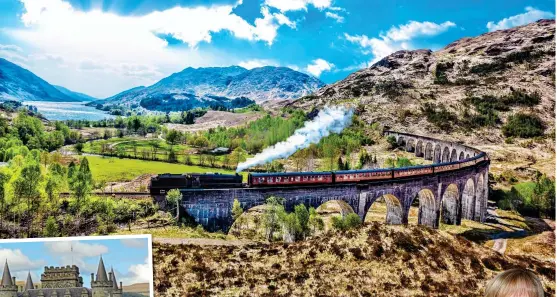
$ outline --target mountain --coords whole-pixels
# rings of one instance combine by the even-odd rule
[[[230,67],[187,68],[180,72],[172,74],[151,86],[132,89],[95,103],[105,104],[120,105],[131,107],[141,106],[146,109],[155,110],[164,110],[169,109],[178,110],[215,105],[220,105],[240,107],[246,104],[271,100],[295,99],[310,94],[325,84],[314,77],[283,67],[275,67],[267,66],[249,70],[238,66]]]
[[[469,144],[519,144],[520,139],[538,135],[547,140],[554,133],[555,81],[555,20],[541,20],[530,24],[509,29],[486,33],[476,37],[460,39],[437,51],[424,49],[398,51],[384,58],[368,68],[357,71],[341,81],[324,87],[313,94],[286,105],[308,110],[328,104],[351,103],[357,107],[357,113],[368,123],[378,122],[392,129],[462,141]],[[550,142],[542,145],[539,140],[527,145],[531,147],[537,145],[554,148]],[[529,122],[534,124],[527,128],[521,126]],[[517,114],[526,114],[529,118],[518,117]],[[522,137],[511,136],[516,132]]]
[[[81,101],[81,99],[60,90],[29,71],[21,67],[2,58],[0,58],[0,100],[33,101],[44,101],[67,102],[72,102]]]
[[[62,86],[52,85],[61,92],[67,95],[80,101],[91,101],[98,100],[98,98],[95,98],[91,96],[81,93],[72,91]]]

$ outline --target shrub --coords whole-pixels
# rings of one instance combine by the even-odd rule
[[[530,138],[543,135],[544,131],[544,127],[543,123],[540,118],[531,114],[519,113],[509,117],[506,124],[502,128],[502,132],[504,136],[509,137],[513,137]]]
[[[343,217],[344,216],[336,216],[332,217],[332,227],[335,229],[344,231],[348,230],[353,229],[361,225],[361,221],[360,217],[356,214],[355,213],[351,213],[347,215]]]
[[[393,149],[397,147],[398,145],[396,138],[393,136],[388,136],[386,139],[390,146],[390,149]]]
[[[452,124],[456,122],[457,118],[455,114],[447,110],[444,105],[440,104],[438,105],[431,103],[426,103],[421,106],[421,110],[422,114],[426,117],[428,121],[444,131],[448,131],[452,128]]]

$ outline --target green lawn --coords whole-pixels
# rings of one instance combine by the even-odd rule
[[[513,187],[517,190],[527,203],[530,203],[531,200],[533,195],[536,184],[535,182],[524,182],[516,184]]]
[[[131,159],[122,159],[111,157],[107,157],[87,156],[94,179],[97,182],[101,181],[110,182],[129,181],[143,174],[181,173],[194,172],[204,173],[209,172],[215,172],[233,174],[235,171],[228,170],[204,167],[153,161],[147,161]],[[245,180],[246,173],[243,173]]]

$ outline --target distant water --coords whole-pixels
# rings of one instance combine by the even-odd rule
[[[103,111],[95,109],[94,107],[89,107],[84,105],[84,102],[54,102],[32,101],[24,101],[23,104],[35,106],[39,112],[46,118],[50,120],[61,120],[59,121],[68,120],[99,120],[111,118],[115,117]]]

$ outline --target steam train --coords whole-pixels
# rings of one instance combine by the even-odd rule
[[[459,161],[429,165],[383,169],[355,170],[348,170],[328,172],[298,172],[276,173],[249,173],[246,185],[242,181],[242,176],[238,174],[231,175],[229,174],[211,173],[201,174],[197,173],[187,174],[161,174],[151,178],[149,190],[151,195],[165,195],[170,189],[214,189],[252,187],[255,188],[262,187],[318,185],[336,184],[359,183],[426,175],[455,170],[474,165],[480,162],[489,160],[487,155],[483,152],[471,158]]]

